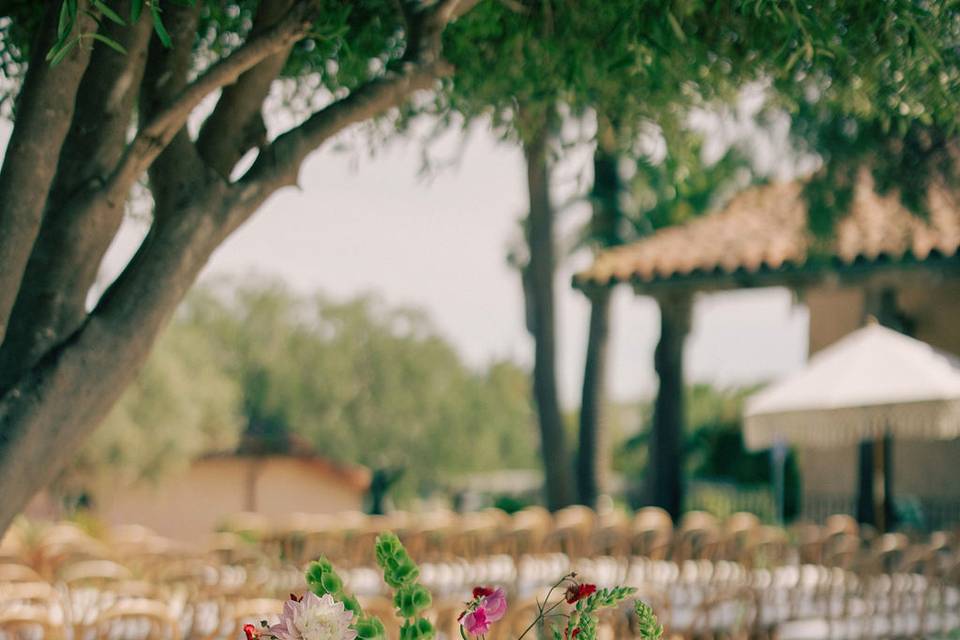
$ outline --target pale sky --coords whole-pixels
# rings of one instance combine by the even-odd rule
[[[278,194],[215,253],[201,278],[257,272],[280,277],[302,292],[320,290],[341,298],[374,291],[391,303],[422,307],[470,365],[479,366],[495,358],[509,358],[529,366],[533,347],[524,326],[522,293],[517,273],[506,262],[507,249],[517,240],[526,197],[521,153],[510,144],[497,141],[489,131],[475,129],[456,166],[441,169],[428,180],[419,175],[420,147],[415,143],[395,143],[372,158],[364,151],[323,148],[308,159],[300,176],[301,190],[288,189]],[[697,301],[687,352],[688,379],[732,386],[766,380],[800,366],[806,358],[807,312],[786,290],[773,289],[704,296]],[[651,361],[659,330],[656,304],[623,288],[614,298],[609,381],[611,396],[621,401],[650,395],[657,387]],[[567,259],[557,275],[560,388],[566,408],[578,405],[589,308],[583,296],[569,287],[572,273],[590,259],[586,254]],[[589,153],[580,152],[558,169],[555,187],[557,202],[567,199],[589,176]],[[126,228],[105,261],[105,272],[116,273],[135,247],[140,233],[135,223]],[[585,219],[586,212],[576,208],[562,215],[561,226],[569,230]],[[4,146],[10,128],[2,128]]]

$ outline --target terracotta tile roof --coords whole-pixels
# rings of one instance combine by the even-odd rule
[[[661,229],[649,238],[600,253],[591,267],[575,276],[575,285],[604,285],[619,282],[651,283],[679,276],[728,274],[736,272],[756,273],[760,271],[805,266],[813,238],[808,228],[807,209],[802,193],[803,183],[796,181],[766,185],[746,190],[731,200],[725,208],[680,226]],[[827,248],[827,254],[841,264],[882,259],[900,260],[907,256],[923,261],[932,255],[955,256],[960,248],[960,193],[937,187],[932,188],[928,197],[929,217],[925,220],[906,210],[895,193],[880,195],[875,191],[872,178],[864,171],[855,190],[851,212],[838,223],[836,235]]]

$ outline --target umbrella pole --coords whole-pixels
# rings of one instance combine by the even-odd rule
[[[885,439],[878,438],[873,444],[873,460],[874,468],[872,493],[874,500],[874,512],[876,516],[876,525],[878,530],[882,533],[886,532],[887,524],[887,513],[886,480]]]
[[[884,524],[887,530],[892,530],[897,526],[896,518],[895,503],[893,491],[894,473],[893,446],[893,436],[888,432],[882,440],[883,460],[883,512]]]
[[[876,525],[876,506],[874,489],[875,463],[874,440],[865,440],[860,442],[858,449],[858,483],[856,515],[858,522],[865,524]]]
[[[881,438],[876,439],[872,444],[873,454],[873,481],[872,494],[874,498],[874,513],[876,517],[876,526],[881,533],[892,530],[895,524],[895,516],[892,490],[893,480],[893,461],[892,457],[893,439],[889,432]]]

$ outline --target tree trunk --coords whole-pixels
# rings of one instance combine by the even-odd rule
[[[604,410],[606,369],[610,315],[611,289],[604,288],[590,293],[591,312],[582,391],[579,432],[579,445],[577,463],[577,479],[578,501],[586,506],[595,507],[599,495],[602,491],[606,458],[604,442]]]
[[[574,495],[570,474],[571,463],[565,442],[565,433],[558,397],[556,373],[556,348],[554,294],[554,272],[555,266],[552,205],[549,197],[548,134],[545,127],[534,139],[524,144],[530,207],[528,222],[528,238],[530,258],[524,274],[524,289],[528,305],[528,328],[535,342],[535,356],[533,378],[533,388],[541,435],[541,448],[545,473],[546,497],[548,507],[553,510],[572,504]]]
[[[209,214],[215,199],[211,197],[168,223],[156,225],[122,277],[113,284],[96,310],[76,333],[35,367],[17,385],[0,398],[0,479],[4,499],[0,501],[0,531],[4,530],[38,490],[49,484],[69,461],[86,438],[102,420],[145,361],[155,339],[223,236],[216,217]]]
[[[604,288],[588,292],[591,311],[582,387],[577,466],[577,480],[578,502],[595,508],[598,496],[602,490],[606,458],[604,443],[604,413],[606,369],[610,315],[610,289]],[[601,250],[620,244],[618,226],[622,216],[619,204],[621,187],[616,155],[613,151],[612,127],[605,125],[594,156],[594,183],[592,191],[593,211],[591,222],[591,236]]]
[[[59,3],[50,2],[44,12],[24,81],[16,101],[16,122],[6,147],[0,172],[0,289],[0,344],[4,340],[9,319],[33,245],[39,231],[46,199],[56,174],[58,152],[68,132],[74,111],[75,95],[90,57],[90,47],[77,46],[57,65],[46,64],[45,55],[56,40],[59,16]],[[86,11],[88,2],[79,2],[77,23],[74,28],[75,33],[95,30],[95,24]]]
[[[662,297],[658,301],[661,312],[661,333],[655,353],[655,369],[659,378],[659,387],[655,402],[649,450],[647,489],[649,504],[666,509],[676,521],[682,512],[683,498],[682,470],[683,466],[683,436],[685,420],[684,400],[683,352],[686,335],[689,331],[692,302],[690,294],[680,294]]]

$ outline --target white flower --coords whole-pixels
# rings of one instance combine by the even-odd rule
[[[280,620],[277,624],[270,627],[269,634],[280,640],[354,640],[358,634],[350,626],[354,616],[353,612],[346,610],[342,602],[335,601],[329,593],[320,598],[311,592],[307,592],[299,602],[293,599],[286,601]]]

